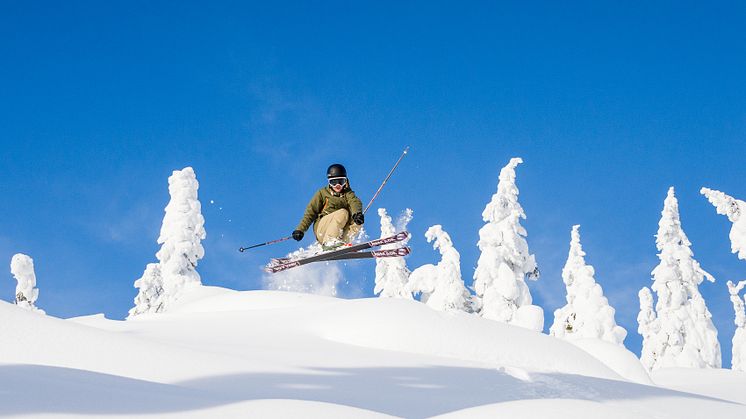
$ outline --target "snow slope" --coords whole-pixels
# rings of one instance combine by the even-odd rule
[[[114,417],[409,417],[563,417],[574,418],[592,417],[695,418],[699,417],[740,418],[746,415],[746,396],[725,388],[744,388],[746,375],[727,371],[676,370],[655,372],[668,387],[676,387],[681,378],[688,383],[677,390],[654,386],[632,354],[607,350],[603,345],[571,343],[525,329],[461,313],[439,313],[415,301],[387,299],[343,300],[312,295],[267,291],[240,292],[201,286],[176,303],[168,314],[144,315],[129,321],[111,321],[100,315],[65,320],[44,316],[0,301],[0,416],[51,417],[109,416]]]

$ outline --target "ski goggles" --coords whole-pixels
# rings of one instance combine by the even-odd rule
[[[331,186],[342,185],[346,184],[347,182],[347,178],[345,177],[335,177],[333,178],[329,178],[328,181]]]

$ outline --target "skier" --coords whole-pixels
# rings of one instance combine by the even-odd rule
[[[364,215],[362,211],[362,202],[355,194],[350,187],[345,167],[340,164],[331,164],[327,170],[327,177],[328,185],[318,190],[311,199],[300,222],[292,234],[293,239],[299,241],[303,239],[305,233],[313,222],[315,236],[318,242],[326,248],[334,248],[341,244],[348,243],[358,234],[364,222]]]

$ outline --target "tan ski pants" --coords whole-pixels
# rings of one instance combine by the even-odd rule
[[[324,244],[336,241],[342,241],[348,243],[359,233],[361,226],[351,222],[349,211],[345,209],[340,209],[323,217],[314,224],[314,233],[319,243]]]

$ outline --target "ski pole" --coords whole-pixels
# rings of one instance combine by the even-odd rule
[[[267,245],[269,245],[281,242],[288,240],[292,238],[292,236],[288,236],[280,239],[274,240],[259,244],[254,245],[247,247],[241,247],[239,248],[239,252],[243,252],[250,249]]]
[[[363,214],[365,214],[368,210],[381,191],[396,169],[406,154],[408,154],[409,146],[407,146],[391,170],[370,201],[364,209]]]

